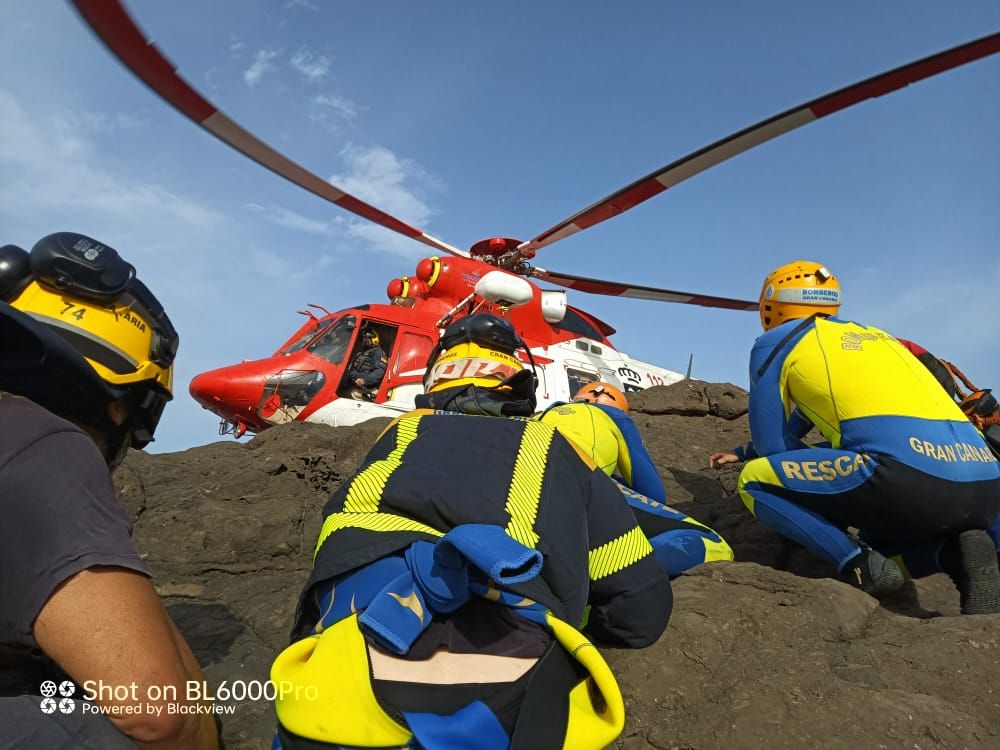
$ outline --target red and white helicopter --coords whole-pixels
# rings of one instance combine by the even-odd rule
[[[447,319],[474,308],[507,315],[532,352],[539,380],[538,407],[569,398],[584,383],[602,379],[630,392],[683,379],[682,374],[633,359],[615,349],[608,337],[616,331],[608,324],[566,302],[566,292],[543,289],[534,280],[584,292],[756,312],[757,302],[594,279],[539,268],[531,264],[538,250],[624,212],[691,177],[771,139],[843,109],[1000,51],[1000,33],[990,35],[856,83],[764,120],[671,163],[613,193],[527,241],[497,237],[476,243],[467,251],[454,247],[364,202],[295,163],[235,123],[186,82],[141,31],[117,0],[72,0],[85,21],[120,60],[161,97],[209,133],[280,176],[347,211],[429,246],[438,254],[420,261],[413,275],[392,279],[387,286],[388,303],[364,305],[333,312],[314,304],[302,313],[308,320],[268,358],[231,365],[195,376],[190,385],[191,396],[222,418],[222,431],[239,435],[294,420],[350,425],[378,416],[394,416],[413,408],[413,397],[420,392],[427,360]],[[376,332],[389,361],[381,383],[365,392],[356,390],[346,374],[367,329]]]

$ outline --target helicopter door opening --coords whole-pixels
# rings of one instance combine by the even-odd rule
[[[588,384],[600,380],[599,374],[595,371],[589,371],[571,367],[567,367],[566,371],[568,379],[568,399],[572,399],[575,394],[583,387]]]
[[[339,395],[356,400],[376,401],[388,370],[388,357],[387,352],[391,352],[397,335],[397,326],[362,319],[339,391]]]

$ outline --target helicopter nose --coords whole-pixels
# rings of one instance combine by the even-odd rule
[[[190,395],[205,408],[228,420],[255,423],[254,413],[263,391],[264,378],[261,374],[248,371],[245,365],[232,365],[203,373],[194,377],[189,386]]]

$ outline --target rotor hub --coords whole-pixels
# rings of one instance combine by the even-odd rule
[[[503,256],[516,250],[522,243],[519,239],[495,237],[482,240],[472,245],[470,249],[470,254],[474,257],[481,260],[486,260],[491,259],[498,260]]]

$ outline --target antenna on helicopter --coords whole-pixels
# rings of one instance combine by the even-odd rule
[[[311,308],[315,308],[322,311],[326,315],[328,316],[332,314],[327,308],[321,305],[313,303],[307,303],[307,307]],[[311,310],[301,310],[297,313],[307,317],[311,320],[320,320]]]

